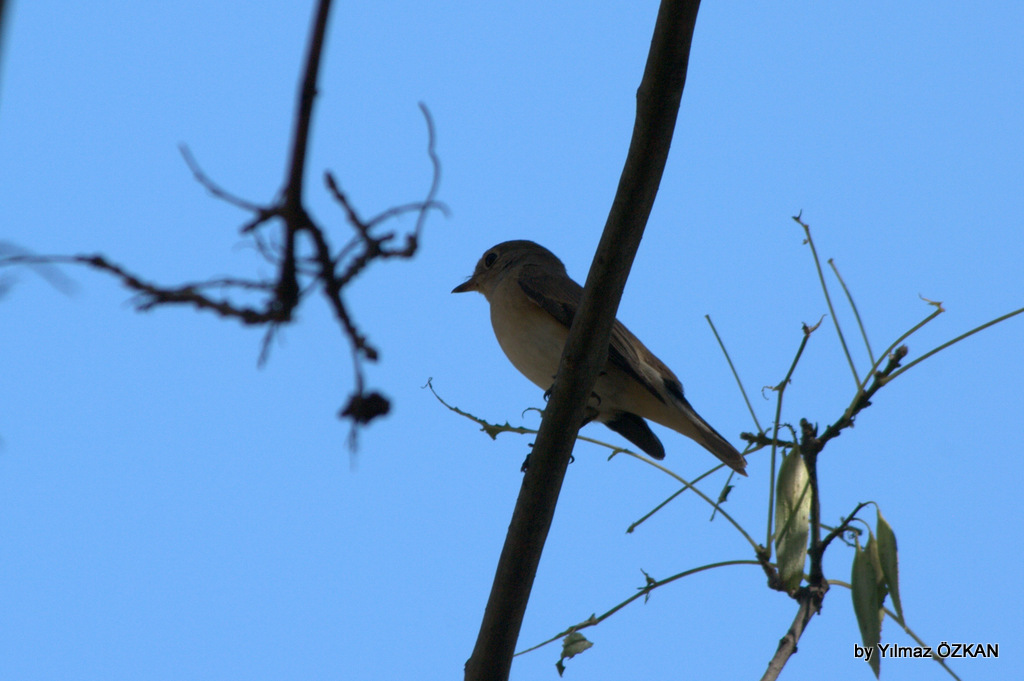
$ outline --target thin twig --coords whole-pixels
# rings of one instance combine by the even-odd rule
[[[755,412],[736,369],[726,348],[710,316],[706,314],[705,317],[723,353],[736,381],[748,409],[758,431],[763,432]]]
[[[824,277],[820,262],[810,231],[809,225],[805,223],[801,220],[801,215],[793,216],[793,220],[797,222],[804,230],[806,239],[811,251],[820,283],[822,289],[842,347],[853,376],[856,383],[859,383],[859,376],[848,348],[832,303]]]
[[[261,222],[271,217],[262,207],[239,197],[227,191],[213,181],[203,170],[186,144],[180,142],[179,150],[186,164],[197,182],[205,188],[213,196],[248,212],[255,213]]]
[[[887,382],[892,380],[912,367],[937,353],[958,342],[987,328],[1024,312],[1024,308],[1020,308],[976,327],[962,334],[951,340],[946,342],[931,350],[907,364],[887,377]]]
[[[853,312],[867,350],[871,363],[874,364],[875,360],[867,335],[866,330],[859,313],[858,309],[848,288],[838,270],[833,258],[829,258],[827,262],[831,267],[845,294]]]
[[[758,565],[757,561],[746,559],[739,559],[713,563],[684,571],[661,580],[650,580],[634,594],[599,616],[594,615],[531,647],[514,653],[518,656],[540,648],[577,631],[598,625],[623,608],[639,599],[648,597],[650,593],[656,589],[683,578],[709,570],[732,565]]]
[[[803,335],[797,351],[784,379],[775,388],[777,395],[777,402],[771,444],[769,487],[769,499],[768,512],[764,560],[770,559],[772,541],[775,498],[776,456],[777,452],[778,434],[781,425],[781,415],[784,393],[791,380],[792,376],[812,333],[819,328],[822,320],[820,319],[814,326],[808,327],[805,323],[802,327]]]

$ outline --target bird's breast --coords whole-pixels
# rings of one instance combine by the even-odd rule
[[[491,321],[497,339],[503,351],[514,366],[533,383],[545,390],[551,387],[568,333],[567,328],[519,292],[519,296],[506,296],[503,302],[491,300]]]

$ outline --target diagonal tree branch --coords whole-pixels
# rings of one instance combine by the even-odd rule
[[[466,664],[465,679],[474,681],[507,679],[518,635],[575,439],[583,419],[586,399],[606,358],[612,323],[665,168],[682,93],[699,1],[662,0],[644,73],[637,95],[637,113],[631,143],[615,198],[586,282],[581,304],[571,329],[506,538],[474,651]]]

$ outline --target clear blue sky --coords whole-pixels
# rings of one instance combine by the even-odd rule
[[[259,370],[260,332],[181,308],[135,314],[124,290],[108,277],[65,267],[77,293],[66,296],[26,269],[0,303],[0,613],[0,679],[459,679],[475,636],[519,484],[529,437],[506,435],[493,442],[422,389],[429,377],[445,399],[492,421],[535,426],[542,395],[507,363],[492,335],[482,296],[450,296],[486,247],[514,237],[538,240],[559,255],[579,281],[586,274],[624,160],[656,3],[338,3],[330,27],[308,173],[310,207],[341,244],[348,230],[319,179],[330,168],[365,215],[424,196],[430,177],[419,100],[434,112],[449,219],[431,218],[415,261],[377,265],[346,293],[358,320],[382,353],[368,380],[393,398],[393,413],[361,433],[355,456],[346,448],[347,426],[333,417],[353,385],[348,349],[322,303],[314,297]],[[618,316],[681,377],[696,408],[735,443],[752,422],[703,316],[712,314],[765,424],[774,411],[759,389],[780,382],[800,341],[800,326],[828,312],[801,231],[789,218],[802,210],[823,257],[834,257],[854,294],[876,354],[930,311],[919,295],[944,302],[947,312],[909,342],[911,357],[1024,303],[1024,57],[1020,3],[706,3],[700,12],[675,144]],[[313,3],[62,3],[39,0],[9,7],[0,84],[0,239],[39,253],[102,253],[161,284],[269,272],[236,232],[247,216],[209,196],[191,177],[176,148],[186,142],[210,176],[243,198],[268,202],[281,186],[298,74]],[[951,662],[965,680],[1024,677],[1019,493],[1024,319],[1013,319],[928,360],[889,385],[820,460],[825,520],[833,523],[861,501],[876,500],[898,534],[906,620],[926,641],[999,642],[1001,659]],[[581,443],[571,465],[520,640],[529,646],[628,597],[643,581],[717,561],[751,557],[745,541],[692,495],[683,495],[631,536],[624,529],[678,488],[651,466]],[[586,633],[596,647],[568,663],[569,679],[758,678],[794,615],[793,601],[767,589],[760,569],[741,565],[678,581]],[[787,395],[785,420],[834,421],[853,395],[853,381],[828,319],[813,337]],[[852,650],[859,637],[847,591],[835,587],[782,678],[871,678]],[[727,507],[760,542],[764,540],[769,463],[756,454]],[[673,470],[694,478],[715,461],[687,439],[659,428]],[[513,679],[554,679],[558,647],[516,658]],[[886,679],[946,679],[932,661],[886,660]],[[826,576],[848,581],[851,551],[836,544],[826,560]],[[835,297],[861,372],[869,365],[837,288]],[[883,640],[913,643],[888,620]],[[622,443],[599,425],[583,433]]]

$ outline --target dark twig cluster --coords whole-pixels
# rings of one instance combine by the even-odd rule
[[[424,201],[395,206],[370,219],[362,219],[331,173],[325,173],[326,188],[341,207],[355,235],[342,248],[333,247],[326,230],[313,219],[305,207],[303,192],[307,152],[319,70],[331,0],[320,0],[317,6],[300,87],[284,187],[273,203],[263,205],[237,197],[214,182],[201,168],[186,146],[180,150],[195,179],[212,195],[253,215],[240,229],[241,234],[253,240],[256,250],[275,268],[276,277],[257,280],[222,278],[167,287],[150,282],[101,255],[38,256],[22,253],[0,258],[0,265],[80,264],[112,275],[136,294],[134,304],[140,312],[164,305],[187,305],[250,325],[266,327],[260,361],[266,360],[270,344],[279,327],[292,321],[300,304],[313,291],[322,293],[351,346],[356,386],[339,416],[353,420],[353,438],[357,427],[389,412],[389,399],[366,387],[362,363],[379,359],[379,353],[353,318],[343,298],[343,290],[375,260],[412,257],[416,252],[428,210],[447,211],[436,199],[440,176],[440,164],[435,149],[435,131],[429,111],[421,104],[428,131],[428,154],[434,171],[431,186]],[[377,226],[406,213],[417,213],[415,228],[401,240],[396,232],[377,233]],[[259,304],[238,302],[232,295],[255,293],[263,295]]]

